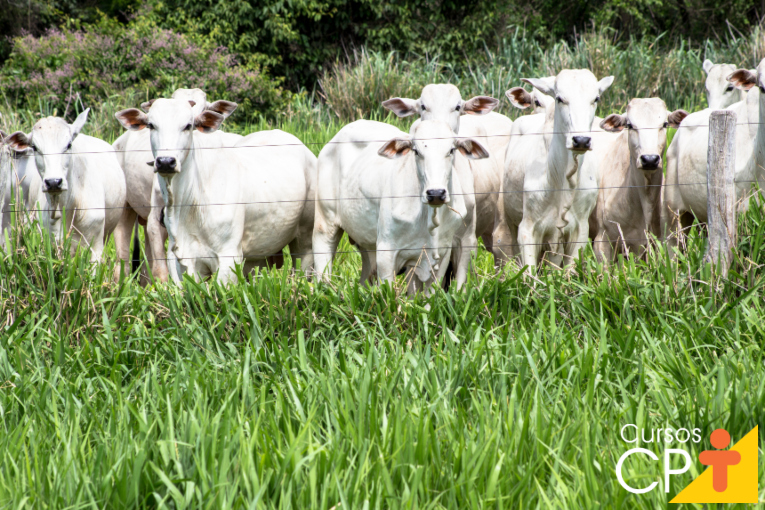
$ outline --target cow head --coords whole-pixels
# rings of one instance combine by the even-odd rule
[[[743,93],[727,80],[727,77],[736,70],[735,66],[728,64],[714,64],[708,59],[703,62],[703,69],[707,75],[705,85],[707,92],[708,107],[714,109],[723,109],[739,101],[743,100]]]
[[[601,96],[613,82],[613,76],[606,77],[598,81],[590,70],[581,69],[577,70],[563,70],[555,78],[521,79],[555,100],[555,132],[565,137],[566,148],[576,153],[582,153],[592,149],[591,127],[595,114],[596,108]]]
[[[458,134],[460,116],[466,114],[483,115],[492,111],[498,104],[498,100],[487,96],[476,96],[466,101],[462,100],[460,92],[456,86],[448,84],[431,84],[424,87],[421,93],[421,97],[417,100],[405,98],[392,98],[382,103],[384,107],[394,112],[397,116],[402,117],[419,114],[423,120],[438,120],[447,123],[454,132]]]
[[[158,99],[153,102],[147,114],[135,108],[119,111],[116,116],[120,123],[129,130],[149,129],[155,172],[169,177],[180,171],[192,147],[194,130],[205,133],[210,133],[216,131],[224,119],[223,115],[212,111],[204,110],[195,115],[196,104],[193,100],[171,99]]]
[[[666,146],[668,127],[677,128],[688,113],[683,110],[679,110],[669,113],[663,100],[656,98],[643,99],[637,98],[630,100],[625,115],[613,114],[605,118],[599,125],[605,130],[612,132],[619,132],[625,129],[629,131],[629,144],[631,164],[649,176],[663,168],[662,155]]]
[[[534,87],[530,93],[521,87],[515,87],[506,91],[505,94],[508,99],[516,108],[525,109],[533,107],[533,114],[545,113],[547,108],[555,105],[555,100]],[[554,79],[554,77],[549,77],[549,79]]]
[[[453,164],[456,150],[471,159],[483,159],[489,156],[488,151],[479,143],[472,139],[456,137],[448,124],[441,121],[423,121],[414,127],[410,135],[390,140],[379,149],[378,154],[389,159],[395,159],[403,156],[414,158],[420,187],[419,191],[422,202],[432,207],[437,207],[449,203],[451,199],[450,195]]]
[[[15,152],[22,152],[30,149],[33,151],[36,165],[42,180],[42,191],[52,195],[57,195],[67,190],[69,186],[69,176],[72,166],[72,147],[74,141],[86,123],[89,111],[89,107],[79,115],[72,124],[68,124],[64,119],[57,117],[49,117],[39,120],[33,127],[31,133],[15,132],[5,140]]]

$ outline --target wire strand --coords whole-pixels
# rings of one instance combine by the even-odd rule
[[[330,140],[326,142],[309,142],[274,144],[242,145],[211,147],[195,147],[194,150],[211,150],[278,147],[319,145],[373,143],[385,143],[391,139],[382,139],[380,140],[350,140],[340,141]],[[462,136],[458,135],[446,137],[437,137],[417,138],[422,141],[462,138],[489,138],[523,136],[543,136],[560,134],[565,135],[571,134],[608,133],[604,130],[586,130],[582,131],[576,131],[560,132],[556,131],[529,133],[511,133]],[[44,155],[61,155],[65,154],[80,155],[114,153],[153,152],[153,149],[137,149],[123,150],[115,149],[104,151],[85,151],[73,152],[69,151],[48,153]],[[631,128],[635,131],[669,129],[662,127],[646,127],[644,128]],[[708,125],[685,126],[681,125],[671,129],[689,128],[708,128]],[[23,153],[18,154],[16,158],[33,157],[33,154],[27,154],[28,149],[24,149]],[[735,124],[739,126],[764,124],[759,122],[744,122]],[[185,150],[188,148],[171,149],[163,148],[159,151],[176,150]],[[257,132],[242,136],[244,137],[261,132]]]

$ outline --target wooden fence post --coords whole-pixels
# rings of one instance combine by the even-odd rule
[[[708,165],[707,171],[708,215],[708,247],[704,260],[716,266],[720,275],[727,277],[732,257],[732,250],[736,243],[736,199],[734,179],[735,169],[735,147],[736,113],[726,110],[718,110],[711,113],[709,124]]]

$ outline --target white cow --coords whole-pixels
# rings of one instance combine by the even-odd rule
[[[527,160],[523,184],[523,218],[518,228],[518,237],[524,265],[535,266],[543,246],[549,246],[553,253],[558,253],[551,261],[558,264],[560,253],[575,258],[589,239],[589,217],[596,204],[599,182],[597,158],[586,157],[586,153],[607,142],[606,132],[593,132],[592,126],[598,101],[613,81],[611,75],[598,81],[589,70],[563,70],[555,78],[527,79],[522,80],[556,100],[552,129],[549,137],[548,151],[538,156],[533,155]],[[513,190],[512,186],[503,189]]]
[[[463,218],[469,214],[460,180],[456,177],[455,158],[456,150],[469,158],[488,158],[488,151],[475,140],[455,136],[452,128],[443,121],[425,120],[412,127],[409,135],[388,124],[361,120],[345,126],[320,152],[316,216],[313,242],[316,272],[327,278],[331,272],[333,256],[344,230],[368,257],[362,270],[361,281],[365,282],[374,266],[380,280],[393,281],[400,269],[411,268],[414,276],[408,290],[413,291],[425,286],[426,291],[445,274],[456,234],[463,226]],[[387,142],[371,144],[336,143],[346,140],[370,140],[388,138]]]
[[[154,278],[160,281],[168,281],[168,264],[166,263],[165,244],[167,233],[160,223],[161,213],[164,203],[151,160],[151,144],[148,130],[133,131],[127,130],[113,144],[128,184],[127,191],[127,201],[130,207],[127,212],[128,217],[125,221],[130,224],[130,219],[137,220],[145,226],[146,234],[145,238],[147,258]],[[213,111],[227,117],[236,109],[237,104],[227,101],[208,102],[205,92],[199,89],[178,89],[173,93],[172,98],[195,102],[193,109],[196,115],[205,110]],[[221,135],[223,145],[232,146],[242,138],[240,135],[226,133]],[[147,112],[155,100],[151,100],[140,105]],[[121,237],[129,244],[130,237],[129,233]],[[121,250],[129,250],[129,246],[123,246]],[[168,251],[168,255],[172,256],[172,251]]]
[[[475,237],[481,237],[487,250],[494,253],[493,233],[505,150],[509,142],[513,123],[509,118],[491,111],[498,104],[498,100],[487,96],[478,96],[463,102],[458,88],[449,84],[430,84],[423,88],[419,99],[395,98],[386,101],[382,104],[400,117],[419,114],[422,120],[439,120],[448,124],[454,133],[480,141],[489,152],[490,157],[482,161],[474,161],[469,164],[471,171],[460,177],[463,190],[467,193],[471,193],[471,185],[468,181],[472,177],[472,186],[475,197]],[[465,260],[456,263],[458,272],[466,270]],[[463,245],[467,246],[468,241],[463,239]],[[469,257],[469,252],[464,253]]]
[[[691,225],[694,217],[701,223],[706,222],[708,217],[707,204],[707,158],[709,131],[709,120],[713,109],[709,108],[689,115],[681,123],[667,151],[667,162],[666,177],[662,188],[661,233],[666,236],[669,247],[676,247],[678,240],[677,233]],[[760,94],[754,88],[740,101],[725,109],[736,113],[735,168],[736,195],[742,210],[748,205],[747,199],[755,180],[762,180],[762,171],[752,163],[760,119],[759,106]],[[733,74],[740,76],[756,77],[756,71],[741,70]],[[751,85],[742,84],[742,88],[752,87],[753,81]]]
[[[643,255],[647,241],[647,233],[659,236],[659,214],[663,164],[662,157],[666,144],[668,127],[676,128],[687,114],[683,109],[669,113],[663,100],[656,98],[645,99],[637,98],[631,100],[624,115],[611,114],[602,121],[601,126],[607,131],[621,133],[605,149],[600,159],[601,183],[597,204],[590,218],[590,234],[594,239],[594,251],[600,260],[610,261],[615,253]]]
[[[708,108],[713,109],[724,109],[744,99],[745,92],[737,88],[726,79],[737,69],[731,64],[715,64],[708,59],[703,62],[702,68],[707,75],[705,82],[705,86],[707,93]]]
[[[57,244],[62,244],[64,235],[68,233],[73,238],[72,249],[80,245],[90,248],[92,261],[101,261],[105,242],[114,230],[118,258],[126,263],[130,255],[119,250],[121,239],[115,230],[122,217],[126,202],[126,188],[125,179],[113,148],[107,142],[80,133],[87,120],[89,109],[85,109],[71,125],[56,117],[49,117],[39,120],[28,135],[19,131],[8,137],[7,142],[13,150],[20,151],[33,150],[36,166],[42,181],[42,190],[46,195],[48,209],[41,212],[43,225],[51,232]],[[115,277],[119,278],[120,265],[115,268]]]
[[[45,207],[42,191],[42,182],[39,173],[36,168],[33,151],[29,149],[21,152],[13,151],[4,141],[7,135],[0,133],[3,139],[0,143],[0,211],[2,211],[2,233],[10,227],[14,211],[17,224],[25,222],[27,218],[32,219],[37,218],[37,210]],[[4,246],[5,242],[4,234],[0,234],[0,246]],[[14,197],[18,202],[13,203]],[[25,212],[19,210],[23,208]]]
[[[215,133],[225,117],[207,110],[195,115],[191,102],[178,99],[156,99],[147,114],[135,108],[117,112],[117,119],[128,129],[139,130],[149,127],[154,165],[163,194],[166,198],[164,220],[171,241],[170,245],[177,261],[178,276],[184,272],[198,278],[205,278],[217,272],[217,279],[224,283],[233,281],[235,264],[244,262],[244,272],[289,244],[296,254],[300,247],[295,241],[300,232],[300,224],[306,204],[310,204],[305,165],[315,165],[315,157],[299,140],[285,133],[278,136],[278,146],[224,148],[221,133]]]

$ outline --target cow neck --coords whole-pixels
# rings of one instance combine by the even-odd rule
[[[566,148],[566,135],[558,131],[554,125],[554,131],[548,153],[548,181],[553,189],[575,188],[577,185],[579,170],[584,160],[583,155],[574,155],[574,153]]]
[[[646,174],[637,167],[637,155],[629,144],[629,138],[628,131],[624,130],[620,135],[625,137],[628,148],[630,166],[629,167],[629,181],[627,184],[634,188],[628,188],[627,191],[631,191],[631,189],[637,189],[642,209],[645,226],[645,230],[651,233],[658,235],[658,217],[656,213],[660,210],[660,200],[662,177],[662,173],[661,169],[656,170],[653,174]],[[664,153],[663,149],[660,153]]]
[[[750,172],[750,180],[759,180],[761,185],[765,182],[765,95],[758,89],[752,89],[749,93],[755,93],[759,95],[759,114],[757,120],[757,129],[754,141],[754,153],[752,159],[753,167]],[[747,186],[751,188],[754,183],[748,183]]]
[[[215,165],[209,160],[211,151],[198,142],[198,136],[206,136],[192,134],[192,144],[178,174],[174,175],[167,185],[167,207],[166,214],[170,214],[178,218],[189,216],[199,217],[203,222],[206,212],[206,204],[215,202],[207,196],[205,182],[210,182],[209,177],[213,172]]]
[[[57,195],[47,194],[47,199],[49,207],[51,220],[61,220],[65,209],[69,219],[67,228],[70,228],[74,221],[75,212],[79,205],[75,191],[82,188],[81,172],[85,168],[80,155],[72,155],[71,168],[67,173],[67,182],[68,186],[67,190]]]

